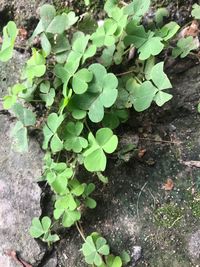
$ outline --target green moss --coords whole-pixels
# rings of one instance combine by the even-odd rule
[[[198,217],[196,218],[200,218],[200,193],[196,194],[196,195],[191,203],[191,208],[193,216]]]
[[[178,225],[183,216],[183,212],[179,207],[174,204],[164,204],[163,206],[157,209],[154,213],[155,223],[159,226],[170,228],[174,227]]]

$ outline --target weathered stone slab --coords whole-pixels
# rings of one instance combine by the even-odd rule
[[[34,264],[41,259],[42,255],[41,250],[37,242],[30,236],[28,231],[33,217],[36,216],[40,216],[41,211],[40,206],[40,198],[41,190],[36,182],[38,177],[41,175],[42,163],[42,159],[43,155],[37,142],[33,140],[30,140],[30,152],[25,154],[18,154],[11,149],[11,141],[9,135],[12,124],[9,120],[9,117],[4,115],[0,115],[0,267],[14,267],[19,266],[8,257],[4,254],[6,251],[11,250],[18,251],[23,259],[32,264]]]

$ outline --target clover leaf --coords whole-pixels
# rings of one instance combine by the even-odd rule
[[[85,261],[89,264],[95,264],[96,266],[100,266],[103,262],[101,254],[105,256],[109,254],[109,245],[108,247],[107,242],[103,237],[99,237],[94,241],[92,236],[88,236],[86,239],[84,244],[83,245],[81,251],[82,249],[83,254],[85,257]]]
[[[193,8],[192,12],[192,16],[196,19],[200,19],[200,5],[199,4],[195,4],[191,7]]]
[[[18,33],[18,30],[15,23],[13,21],[9,21],[7,25],[3,28],[3,42],[0,53],[0,61],[5,62],[12,58],[15,41]]]
[[[81,32],[78,32],[73,35],[72,44],[72,50],[69,54],[67,59],[69,63],[70,62],[74,62],[75,61],[79,63],[82,57],[82,62],[83,64],[86,60],[87,59],[93,56],[96,52],[96,46],[94,45],[89,45],[88,47],[88,44],[90,37],[89,35],[85,35],[85,34]]]
[[[36,121],[36,117],[34,113],[30,110],[26,108],[24,108],[21,104],[17,103],[13,106],[13,108],[12,109],[16,116],[22,123],[25,127],[28,126],[30,126],[35,125]]]
[[[16,102],[17,100],[17,96],[26,89],[26,86],[23,84],[18,83],[16,84],[11,88],[8,88],[9,92],[9,95],[5,96],[4,95],[3,102],[4,109],[8,109],[12,107]]]
[[[172,87],[171,83],[168,78],[166,74],[165,74],[163,70],[164,66],[164,62],[161,62],[157,64],[152,68],[150,78],[154,83],[159,90],[161,90],[165,89],[170,88]]]
[[[122,265],[122,261],[120,257],[118,256],[114,257],[116,256],[110,255],[109,255],[106,260],[107,267],[121,267]]]
[[[12,108],[12,109],[19,121],[18,121],[14,127],[11,132],[11,137],[13,137],[14,141],[13,145],[14,149],[18,152],[28,152],[28,140],[27,129],[26,127],[35,125],[36,121],[36,117],[34,113],[30,110],[25,108],[20,104],[19,103],[15,103]],[[16,93],[19,88],[17,87],[15,87],[16,91]]]
[[[158,29],[157,35],[161,37],[161,39],[162,37],[164,41],[166,41],[172,38],[177,32],[180,28],[180,27],[177,23],[172,21],[173,22],[170,22],[162,27],[159,31]]]
[[[52,171],[47,173],[46,178],[49,184],[56,193],[61,195],[65,193],[66,191],[69,179],[70,178],[72,177],[73,173],[72,169],[66,167],[63,171],[59,172]]]
[[[57,133],[57,131],[59,127],[63,121],[64,120],[64,116],[62,115],[58,116],[56,113],[52,113],[48,116],[47,121],[43,129],[44,139],[43,145],[43,149],[47,149],[48,147],[49,141],[51,149],[54,153],[59,151],[62,150],[63,146],[63,142],[60,139]]]
[[[50,82],[48,81],[46,81],[40,84],[40,93],[41,91],[40,95],[41,99],[46,102],[46,107],[50,107],[53,104],[55,96],[55,90],[54,88],[50,88]]]
[[[81,216],[80,212],[76,210],[77,205],[72,195],[71,194],[67,194],[69,195],[60,198],[56,201],[55,206],[54,213],[54,217],[56,220],[59,219],[62,215],[62,223],[64,227],[71,227],[76,221],[80,220]]]
[[[37,238],[41,237],[41,236],[49,231],[51,225],[51,221],[49,217],[45,216],[46,217],[43,217],[41,221],[37,217],[33,218],[32,223],[30,230],[30,233],[32,237]]]
[[[96,63],[92,65],[87,69],[93,73],[93,79],[88,88],[87,92],[81,95],[76,95],[72,97],[71,104],[78,110],[82,110],[89,111],[88,115],[91,121],[96,123],[100,122],[103,118],[104,114],[104,108],[108,108],[112,106],[116,100],[118,92],[117,89],[118,81],[115,75],[111,73],[107,73],[105,67],[100,64]]]
[[[199,46],[198,42],[196,42],[194,38],[191,36],[189,36],[185,38],[181,38],[177,43],[177,47],[175,47],[172,51],[172,56],[176,58],[176,57],[180,56],[182,58],[186,57],[191,51],[197,49]]]
[[[117,0],[108,0],[105,2],[104,9],[108,15],[109,16],[111,16],[111,14],[113,10],[117,5],[119,1]]]
[[[124,12],[124,13],[130,15],[128,16],[133,15],[133,19],[136,21],[139,21],[143,15],[147,12],[150,6],[151,2],[150,0],[142,0],[144,1],[138,0],[134,0],[134,1],[125,7]]]
[[[64,138],[65,142],[64,143],[64,148],[69,151],[71,150],[76,153],[80,153],[82,150],[82,149],[87,147],[88,145],[88,143],[86,139],[82,137],[80,137],[80,135],[83,129],[83,123],[79,122],[73,123],[74,122],[69,122],[66,127],[66,132]]]
[[[83,94],[86,90],[87,92],[88,87],[88,83],[92,80],[93,76],[93,73],[87,69],[85,67],[74,74],[72,82],[72,86],[73,90],[76,94]]]
[[[40,77],[44,75],[46,70],[45,61],[45,59],[43,55],[38,51],[34,48],[32,50],[32,56],[27,62],[26,66],[22,75],[23,80],[24,79],[28,78],[27,79],[31,80],[35,77]]]
[[[150,31],[146,32],[143,26],[141,25],[138,26],[135,21],[131,21],[127,26],[126,30],[127,34],[128,35],[124,38],[124,42],[126,46],[133,44],[137,49],[138,47],[139,55],[139,59],[141,60],[145,60],[149,58],[152,54],[154,56],[159,54],[163,49],[165,45],[161,42],[162,38],[157,36],[153,36],[155,35],[155,33]]]
[[[34,238],[42,238],[43,243],[44,242],[46,242],[49,244],[53,243],[59,240],[59,236],[57,234],[53,234],[53,236],[50,231],[51,225],[51,220],[49,217],[45,216],[40,221],[38,217],[33,218],[32,223],[32,224],[29,231],[31,236]]]
[[[85,183],[84,191],[82,197],[83,197],[85,206],[91,209],[94,209],[95,208],[97,204],[95,200],[94,199],[90,197],[91,193],[95,190],[95,185],[92,183],[86,185]]]
[[[91,39],[93,43],[96,47],[109,46],[111,46],[115,44],[116,37],[114,35],[118,27],[117,23],[112,19],[107,19],[106,21],[105,19],[104,25],[100,27],[96,30],[96,32],[91,35]]]
[[[114,34],[117,37],[119,37],[122,33],[124,29],[125,28],[127,23],[128,15],[124,14],[124,11],[122,7],[121,9],[118,7],[114,7],[111,12],[110,15],[110,16],[114,21],[117,25],[117,28]]]
[[[145,110],[145,109],[149,108],[153,100],[155,95],[158,90],[150,81],[144,81],[139,87],[135,87],[133,104],[136,111],[140,112]]]
[[[76,17],[74,12],[69,12],[68,14],[64,13],[61,14],[56,16],[56,11],[53,5],[45,4],[40,9],[40,18],[41,18],[37,26],[30,39],[31,40],[36,36],[44,32],[50,33],[53,34],[60,34],[67,30],[74,24],[75,24],[78,19],[78,17]]]
[[[104,127],[109,127],[107,128],[113,129],[117,128],[119,126],[120,122],[124,122],[127,121],[128,117],[128,111],[125,109],[116,109],[114,108],[107,112],[105,114],[102,122]]]
[[[118,144],[118,140],[117,136],[113,134],[112,130],[108,128],[101,128],[96,132],[96,136],[94,137],[92,133],[90,132],[88,136],[89,146],[87,150],[83,153],[84,159],[84,165],[87,170],[91,172],[105,171],[107,161],[106,157],[105,152],[109,154],[114,152],[116,149]]]
[[[155,101],[158,106],[162,106],[163,105],[172,98],[172,95],[162,91],[164,90],[172,87],[170,82],[167,76],[163,70],[164,64],[165,63],[161,62],[157,64],[151,69],[150,76],[150,80],[152,80],[152,83],[151,81],[147,81],[143,82],[140,86],[133,86],[135,85],[130,83],[130,86],[134,87],[133,88],[133,104],[136,111],[140,112],[150,107],[151,104],[153,100]]]

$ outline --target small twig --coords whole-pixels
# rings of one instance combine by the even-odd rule
[[[127,5],[129,4],[123,1],[120,1],[120,5],[121,4],[125,6],[129,6]]]
[[[10,257],[16,262],[20,264],[21,266],[26,267],[32,267],[32,265],[31,265],[18,257],[16,252],[12,250],[10,251],[8,251],[4,254]]]
[[[140,138],[138,139],[147,141],[158,142],[163,143],[176,144],[180,144],[183,142],[179,141],[175,141],[163,140],[158,140],[147,138]]]
[[[176,223],[177,222],[184,217],[183,216],[183,215],[179,217],[171,224],[172,225],[168,228],[171,229]]]
[[[139,200],[142,193],[148,182],[148,180],[142,187],[138,195],[137,202],[137,214],[138,218],[140,218],[139,213]]]

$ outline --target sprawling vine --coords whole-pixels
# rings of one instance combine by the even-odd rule
[[[121,256],[113,256],[105,239],[98,232],[85,237],[81,230],[79,222],[82,216],[83,206],[93,210],[98,205],[91,195],[95,189],[95,184],[91,182],[82,182],[79,178],[79,166],[83,166],[88,173],[94,174],[103,182],[108,182],[103,173],[106,168],[108,155],[117,150],[118,138],[114,131],[120,124],[127,121],[129,114],[128,109],[133,108],[139,112],[146,110],[154,102],[160,107],[172,98],[172,94],[167,90],[173,87],[164,71],[164,63],[156,58],[165,48],[171,49],[173,57],[179,56],[183,57],[196,48],[196,44],[192,36],[179,39],[176,47],[171,48],[170,40],[176,35],[180,27],[175,21],[163,25],[163,18],[167,14],[163,11],[157,14],[152,22],[144,27],[142,23],[143,17],[150,7],[150,0],[134,0],[129,4],[115,0],[107,0],[104,8],[107,14],[103,24],[97,28],[91,35],[76,30],[76,25],[79,19],[73,12],[59,14],[52,5],[46,4],[40,8],[40,20],[28,43],[32,48],[32,55],[23,68],[20,81],[8,89],[8,95],[3,98],[4,109],[12,109],[18,121],[12,131],[15,149],[20,152],[28,152],[28,130],[36,126],[43,131],[43,148],[46,153],[44,160],[44,168],[41,180],[47,183],[55,195],[54,210],[51,217],[33,218],[30,233],[34,238],[40,238],[49,245],[59,240],[59,236],[55,233],[53,220],[68,228],[75,224],[83,239],[84,243],[81,249],[87,263],[96,266],[119,267],[126,264],[130,260],[126,252]],[[0,53],[0,60],[4,62],[12,57],[18,30],[14,22],[9,22],[3,31],[3,43]],[[34,110],[34,102],[40,102],[43,108],[42,124],[37,125],[41,118]],[[199,5],[194,5],[192,16],[199,20]],[[87,5],[90,1],[85,1]]]

